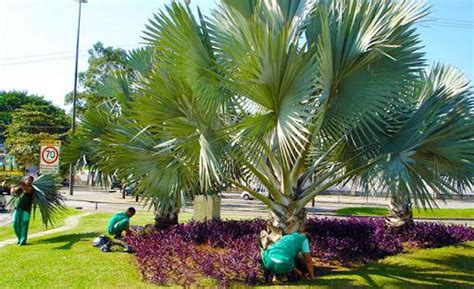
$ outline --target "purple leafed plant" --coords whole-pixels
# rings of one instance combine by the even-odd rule
[[[144,235],[137,234],[126,237],[135,250],[142,274],[149,281],[160,284],[170,284],[189,285],[204,277],[214,278],[223,286],[233,282],[245,282],[251,284],[261,281],[263,274],[260,263],[260,251],[256,242],[257,235],[263,228],[265,223],[263,219],[242,221],[225,221],[191,222],[174,226],[168,229],[156,230]],[[382,218],[315,219],[308,219],[308,230],[312,238],[311,247],[313,256],[323,263],[334,262],[346,265],[363,263],[400,253],[407,247],[414,248],[431,248],[444,246],[474,239],[474,228],[456,225],[448,226],[436,223],[419,223],[409,228],[387,228]]]

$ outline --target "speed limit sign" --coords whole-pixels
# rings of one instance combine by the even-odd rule
[[[59,174],[59,166],[60,148],[61,142],[54,140],[41,140],[40,161],[40,174]]]
[[[58,161],[59,156],[59,152],[57,148],[56,147],[48,146],[42,150],[41,157],[43,162],[47,164],[53,164]]]

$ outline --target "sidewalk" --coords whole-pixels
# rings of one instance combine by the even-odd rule
[[[65,198],[70,201],[82,201],[96,203],[102,203],[125,204],[137,204],[135,201],[135,197],[127,196],[124,200],[121,193],[116,191],[109,191],[103,190],[93,191],[75,190],[74,195],[70,196],[68,190],[60,190],[61,193],[64,194]]]
[[[6,226],[6,225],[10,224],[12,215],[6,211],[2,211],[0,215],[0,227],[2,226]]]
[[[69,217],[65,220],[65,224],[63,226],[53,229],[45,231],[34,233],[29,235],[28,238],[29,239],[40,237],[53,234],[72,229],[78,225],[81,218],[86,216],[92,214],[91,212],[88,212],[77,215],[74,215]],[[14,238],[13,239],[3,240],[5,241],[0,241],[0,248],[1,248],[7,245],[16,244],[18,239]]]

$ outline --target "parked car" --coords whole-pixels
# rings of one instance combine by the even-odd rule
[[[241,198],[245,200],[252,200],[256,198],[248,192],[246,191],[245,191],[241,193]],[[268,196],[268,193],[265,188],[260,187],[255,190],[263,195]]]
[[[123,189],[126,195],[129,196],[133,195],[133,192],[135,188],[135,185],[133,184],[129,184],[131,185],[126,185]]]
[[[112,179],[111,182],[111,190],[114,190],[112,189],[117,188],[121,190],[122,188],[122,184],[120,180],[116,179]]]

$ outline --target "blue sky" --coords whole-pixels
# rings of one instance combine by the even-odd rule
[[[26,90],[30,93],[41,95],[62,107],[64,95],[73,89],[74,55],[77,19],[77,3],[72,0],[0,0],[0,90]],[[140,37],[149,17],[170,2],[169,0],[89,0],[89,3],[83,5],[80,50],[79,71],[87,69],[87,51],[96,41],[101,41],[107,46],[114,46],[129,49],[139,46]],[[437,61],[454,65],[461,69],[472,81],[474,74],[474,0],[427,0],[433,7],[429,20],[419,28],[427,58],[430,63]],[[204,12],[215,6],[215,0],[192,0],[192,6],[198,5]]]

